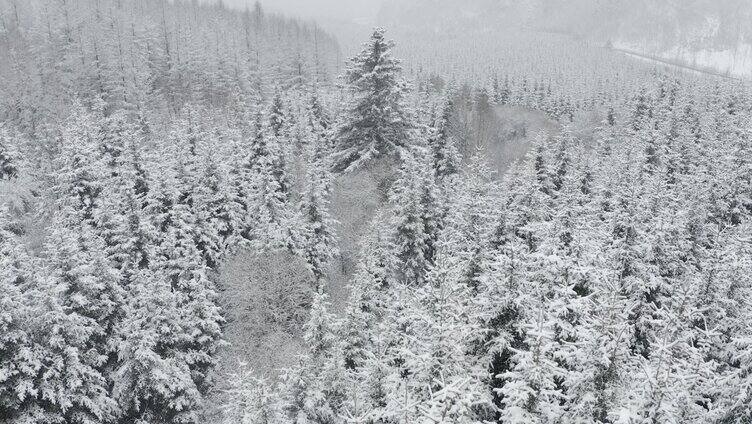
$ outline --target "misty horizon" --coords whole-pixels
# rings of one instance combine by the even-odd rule
[[[656,0],[643,0],[636,4],[621,0],[602,2],[579,0],[569,3],[558,0],[528,0],[520,2],[506,1],[476,0],[460,3],[444,0],[411,0],[405,1],[383,0],[263,0],[258,3],[266,10],[315,22],[337,37],[348,55],[360,47],[360,41],[375,26],[385,27],[396,40],[413,38],[411,32],[428,30],[436,32],[443,25],[446,31],[464,30],[471,34],[480,30],[501,35],[526,30],[556,33],[619,49],[629,53],[667,61],[697,69],[711,69],[736,77],[752,78],[752,18],[752,3],[746,4],[739,0],[726,0],[707,4],[700,1],[677,3],[669,7],[661,7],[661,2]],[[242,10],[254,7],[256,0],[223,0],[222,4]]]

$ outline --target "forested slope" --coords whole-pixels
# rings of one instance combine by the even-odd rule
[[[591,139],[575,136],[571,127],[553,139],[539,138],[528,156],[496,185],[479,155],[465,167],[447,167],[446,154],[434,154],[449,121],[437,120],[437,135],[425,151],[419,143],[406,152],[389,196],[389,208],[375,220],[352,284],[352,293],[344,317],[332,314],[325,294],[316,296],[304,336],[308,350],[277,384],[247,376],[238,380],[229,404],[228,423],[255,417],[323,422],[741,422],[750,417],[749,328],[750,214],[750,100],[744,92],[714,82],[704,86],[659,75],[649,82],[655,89],[639,91],[620,105],[611,105]]]
[[[1,63],[0,184],[0,421],[12,423],[316,423],[647,422],[734,423],[752,419],[752,349],[750,217],[752,213],[752,101],[746,88],[731,81],[665,72],[608,52],[539,35],[451,40],[415,37],[401,50],[378,28],[333,85],[337,44],[314,26],[265,14],[260,7],[244,12],[190,2],[3,0],[0,47],[12,60]],[[507,149],[525,157],[501,176]],[[406,66],[392,55],[408,53]]]
[[[259,8],[244,12],[190,2],[112,1],[5,1],[1,2],[0,60],[0,127],[2,284],[0,347],[0,422],[70,423],[199,422],[226,319],[217,298],[216,270],[226,254],[241,248],[254,250],[294,249],[310,274],[320,252],[304,209],[317,219],[327,174],[314,171],[324,158],[325,145],[316,141],[327,122],[315,87],[328,88],[336,66],[338,43],[313,25],[266,14]]]
[[[119,109],[171,118],[187,103],[198,101],[218,108],[238,101],[239,93],[272,89],[276,86],[285,89],[306,82],[328,83],[339,67],[337,42],[313,24],[291,20],[281,16],[267,14],[259,7],[242,13],[219,6],[200,6],[198,2],[177,1],[30,1],[4,0],[0,5],[3,38],[0,49],[5,59],[0,66],[2,81],[2,119],[18,123],[24,130],[42,132],[47,119],[64,117],[74,97],[87,103],[101,102],[106,114]]]

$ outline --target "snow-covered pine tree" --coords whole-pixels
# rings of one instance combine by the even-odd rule
[[[733,370],[723,386],[724,392],[720,397],[722,403],[726,404],[724,419],[729,420],[740,418],[746,420],[752,419],[752,328],[750,299],[752,299],[752,287],[745,275],[749,275],[752,269],[752,244],[750,238],[750,221],[746,220],[733,234],[725,250],[729,254],[725,255],[726,266],[722,268],[728,285],[730,317],[737,328],[728,352],[732,352],[731,357],[734,365]]]
[[[281,140],[273,135],[269,122],[262,110],[258,108],[255,113],[255,126],[243,166],[246,171],[241,174],[250,179],[248,209],[245,226],[248,230],[247,239],[261,249],[288,249],[295,252],[300,248],[301,238],[298,232],[299,224],[297,215],[291,204],[290,184],[285,163],[284,150],[280,144]]]
[[[277,89],[271,101],[269,113],[269,128],[274,137],[281,138],[283,137],[288,124],[288,120],[286,107],[283,101],[281,93]]]
[[[148,182],[150,188],[145,198],[144,213],[149,225],[151,225],[159,236],[159,239],[154,241],[154,245],[159,245],[172,224],[172,210],[175,206],[178,196],[176,188],[177,184],[174,177],[172,170],[167,170],[159,174],[150,174]]]
[[[223,239],[230,225],[228,213],[223,208],[224,189],[214,157],[215,143],[203,129],[197,128],[191,123],[186,123],[187,131],[177,131],[172,137],[174,144],[173,148],[177,153],[175,167],[177,198],[173,210],[180,209],[181,213],[190,214],[191,225],[196,247],[200,252],[202,263],[211,268],[217,266],[224,249]]]
[[[395,206],[392,219],[393,220],[395,256],[400,263],[396,269],[400,280],[412,285],[421,285],[433,258],[433,247],[439,227],[437,220],[439,211],[436,205],[436,192],[433,171],[420,151],[415,154],[405,151],[400,168],[398,178],[393,184],[390,199],[391,204]]]
[[[461,262],[452,252],[440,248],[436,261],[426,276],[426,283],[417,288],[411,298],[404,300],[410,304],[404,311],[406,321],[410,323],[411,336],[405,341],[401,355],[405,360],[404,367],[410,373],[405,383],[409,398],[415,405],[415,415],[408,421],[448,423],[466,423],[477,422],[488,417],[491,411],[491,393],[487,391],[484,381],[485,368],[477,362],[470,351],[471,341],[481,330],[474,305],[471,288],[463,282]],[[401,396],[401,390],[390,396]]]
[[[317,137],[310,149],[314,151],[309,156],[309,162],[307,167],[304,187],[299,207],[302,220],[306,228],[303,234],[303,251],[310,266],[317,279],[321,280],[325,276],[327,262],[338,255],[337,239],[334,230],[334,221],[329,212],[329,203],[331,178],[327,157],[324,141]]]
[[[120,300],[117,278],[110,270],[101,245],[79,245],[78,240],[93,241],[93,230],[85,223],[78,223],[87,233],[80,238],[74,237],[60,224],[67,222],[62,216],[53,223],[53,234],[48,241],[49,263],[45,263],[29,255],[23,242],[11,230],[9,216],[4,209],[0,211],[0,285],[3,289],[0,342],[0,415],[4,421],[15,422],[95,424],[112,421],[117,416],[117,405],[110,395],[106,366],[116,339],[106,337],[105,328],[113,325]],[[58,246],[61,237],[68,245]],[[71,267],[61,266],[60,261],[64,261]],[[61,248],[59,255],[53,246]]]
[[[176,306],[180,319],[180,327],[183,332],[177,349],[181,350],[197,386],[202,387],[209,370],[213,365],[213,355],[217,349],[221,334],[220,326],[223,320],[216,302],[217,295],[214,288],[214,284],[207,275],[207,268],[196,242],[197,224],[191,211],[186,205],[178,204],[171,210],[170,225],[161,243],[158,247],[151,269],[166,278],[176,297]]]
[[[40,366],[32,340],[26,329],[24,322],[33,316],[32,310],[27,303],[21,288],[16,285],[16,280],[24,278],[18,269],[12,266],[9,262],[16,258],[11,258],[10,253],[4,249],[3,256],[0,260],[2,267],[0,278],[0,285],[3,295],[0,299],[0,362],[0,373],[3,377],[0,381],[0,419],[12,421],[20,417],[34,400],[36,393],[34,382],[35,375],[39,372]]]
[[[401,69],[398,61],[391,56],[394,43],[385,39],[385,30],[377,28],[360,54],[351,59],[345,77],[345,81],[353,96],[339,122],[335,133],[336,150],[334,154],[334,171],[343,171],[360,166],[375,158],[396,154],[399,148],[410,143],[412,137],[413,119],[410,112],[403,103],[405,84],[401,77]]]
[[[342,348],[337,336],[340,324],[332,313],[328,312],[329,307],[328,296],[320,291],[314,297],[309,320],[305,325],[303,338],[306,343],[306,352],[299,359],[299,363],[284,374],[282,386],[283,406],[289,419],[293,422],[328,423],[342,423],[343,408],[346,396],[347,376]]]
[[[154,226],[150,223],[146,212],[147,198],[149,191],[149,177],[146,172],[146,164],[142,158],[140,150],[140,140],[136,138],[128,138],[126,142],[125,149],[122,156],[122,163],[114,182],[117,188],[110,188],[105,199],[112,221],[112,226],[104,236],[108,243],[107,254],[114,266],[120,270],[123,285],[127,286],[139,269],[148,268],[152,252],[150,247],[161,239]]]
[[[97,355],[90,350],[92,341],[102,336],[101,330],[95,321],[70,310],[62,304],[65,287],[57,287],[56,281],[46,280],[27,294],[33,298],[35,317],[29,321],[29,333],[34,334],[37,359],[41,365],[33,385],[36,398],[23,412],[21,422],[61,422],[81,424],[92,424],[111,421],[118,416],[118,405],[110,394],[110,386],[108,381],[99,369]]]
[[[99,208],[96,220],[96,232],[103,240],[109,256],[115,267],[123,267],[124,253],[120,251],[122,244],[131,236],[127,221],[132,219],[140,210],[143,204],[136,204],[138,196],[142,198],[147,189],[145,170],[137,149],[143,138],[137,126],[126,122],[124,117],[115,118],[111,116],[101,128],[99,134],[97,159],[100,165],[102,190],[99,199]],[[129,202],[135,202],[132,206],[125,205]],[[111,130],[116,134],[108,134]],[[137,232],[132,235],[140,236]]]
[[[134,278],[128,292],[129,301],[128,314],[119,333],[123,339],[119,351],[119,366],[114,376],[113,395],[118,401],[121,411],[120,423],[199,424],[198,412],[202,397],[194,377],[191,364],[204,357],[203,353],[193,351],[189,347],[196,342],[186,324],[185,307],[181,306],[180,293],[173,290],[167,276],[158,271],[142,270]]]
[[[105,178],[116,177],[122,161],[122,156],[125,151],[127,141],[135,135],[136,127],[128,122],[128,117],[125,111],[120,110],[111,115],[104,118],[99,126],[96,141],[97,154],[105,169]]]
[[[395,400],[394,394],[399,392],[399,376],[395,374],[391,361],[391,348],[381,332],[372,334],[372,340],[357,367],[352,368],[348,366],[348,379],[346,398],[342,416],[346,422],[394,422],[399,415],[399,407]]]
[[[17,177],[19,171],[17,161],[16,154],[13,150],[12,140],[8,130],[4,126],[0,125],[0,180],[11,179]]]
[[[524,338],[524,348],[514,351],[512,358],[513,367],[501,376],[508,381],[498,391],[503,394],[500,416],[502,421],[532,423],[555,422],[561,419],[564,412],[562,406],[566,400],[558,381],[566,374],[556,361],[557,345],[554,341],[555,333],[554,325],[542,310],[542,304],[535,302],[538,308],[525,311],[529,318],[521,328]]]
[[[575,362],[573,347],[577,340],[577,330],[581,313],[585,314],[582,305],[578,305],[574,277],[578,272],[571,256],[572,229],[566,218],[553,219],[544,216],[541,220],[531,221],[526,224],[527,237],[536,242],[522,254],[523,275],[520,280],[515,302],[520,313],[517,330],[521,336],[520,345],[512,350],[511,369],[500,376],[507,382],[498,390],[502,396],[501,419],[514,421],[547,422],[561,420],[566,412],[567,384],[571,376],[569,368]],[[540,193],[539,189],[533,185],[533,192]]]
[[[552,148],[552,157],[550,161],[550,168],[551,180],[554,190],[559,191],[561,190],[570,167],[572,166],[572,151],[575,146],[575,141],[570,128],[565,128],[559,136],[555,137]]]
[[[321,131],[325,132],[331,129],[332,119],[321,101],[320,94],[314,91],[311,95],[307,107],[307,114],[310,120],[309,125],[313,128],[320,128]]]
[[[6,211],[0,208],[0,290],[3,294],[0,298],[0,377],[0,418],[11,422],[22,417],[25,412],[33,406],[38,394],[35,380],[42,367],[40,355],[43,350],[35,348],[35,340],[28,325],[38,312],[30,302],[34,298],[28,295],[38,283],[37,278],[33,273],[33,264],[18,237],[9,230],[10,219]]]
[[[279,168],[279,162],[274,160],[273,155],[266,155],[258,158],[258,172],[254,175],[256,188],[249,213],[256,219],[251,242],[257,243],[262,249],[287,249],[294,251],[299,248],[300,237],[297,232],[298,226],[295,221],[297,217],[296,212],[292,207],[287,189],[285,171]]]
[[[106,255],[107,251],[104,240],[96,235],[92,228],[84,224],[71,227],[65,225],[65,218],[53,222],[53,226],[46,247],[48,263],[52,272],[51,279],[62,292],[61,305],[70,313],[74,313],[92,322],[91,337],[86,341],[87,357],[91,367],[96,369],[109,379],[109,373],[117,360],[117,339],[113,337],[125,315],[125,293],[121,284],[121,275]]]
[[[388,304],[390,288],[396,283],[394,275],[398,260],[394,257],[394,247],[390,236],[391,229],[386,227],[384,213],[378,213],[372,222],[370,230],[363,239],[361,243],[360,256],[353,281],[352,294],[347,305],[342,329],[343,345],[345,360],[348,369],[355,369],[364,363],[372,350],[373,338],[378,336],[377,329],[384,316]]]
[[[250,157],[247,152],[251,148],[253,139],[251,135],[253,131],[250,121],[254,115],[246,102],[242,102],[238,107],[237,125],[227,132],[228,144],[227,153],[229,157],[226,163],[227,171],[225,178],[227,183],[229,200],[227,207],[228,211],[234,216],[235,228],[232,245],[238,246],[242,241],[250,239],[255,223],[253,218],[249,213],[254,187],[254,174],[253,163],[248,161]]]
[[[106,251],[104,241],[94,234],[94,230],[84,223],[72,228],[65,227],[64,220],[55,222],[47,247],[49,262],[51,269],[50,283],[55,287],[55,293],[59,293],[59,308],[66,313],[66,321],[71,320],[79,326],[76,333],[72,333],[67,337],[76,337],[75,341],[64,340],[53,348],[64,351],[68,348],[61,343],[70,343],[80,350],[80,357],[76,358],[87,371],[98,390],[103,390],[102,396],[108,396],[103,406],[113,408],[113,402],[109,397],[109,385],[112,380],[111,371],[117,362],[117,338],[113,336],[121,323],[125,312],[124,293],[120,283],[120,275],[105,255]],[[64,412],[71,422],[96,422],[107,419],[89,405],[80,405]]]
[[[485,355],[490,374],[488,384],[494,395],[494,404],[499,408],[497,419],[521,414],[531,420],[540,418],[532,405],[528,408],[514,402],[524,403],[536,396],[534,384],[516,372],[551,364],[556,345],[546,345],[549,355],[545,363],[530,363],[529,330],[535,328],[552,334],[554,330],[551,318],[540,323],[540,316],[533,314],[533,308],[538,308],[545,289],[532,282],[531,270],[536,270],[531,264],[531,255],[538,247],[543,237],[551,235],[546,232],[551,215],[552,199],[544,190],[547,180],[544,158],[546,152],[544,137],[539,137],[524,162],[510,171],[503,185],[505,196],[499,203],[502,211],[496,216],[487,213],[491,205],[481,195],[489,189],[484,182],[484,172],[469,176],[471,183],[474,179],[475,194],[466,196],[464,210],[453,221],[467,229],[461,234],[466,235],[460,246],[476,247],[469,250],[465,247],[468,260],[465,281],[478,289],[479,316],[488,332],[486,336],[476,339],[480,344],[479,352]],[[468,213],[476,218],[470,220],[463,218]],[[476,221],[471,227],[467,224]]]
[[[194,210],[201,228],[197,241],[197,245],[202,254],[203,261],[211,268],[217,267],[237,229],[241,227],[241,218],[233,204],[231,190],[226,181],[226,167],[219,163],[215,150],[217,145],[215,140],[211,139],[203,147],[202,151],[203,161],[198,182],[196,203]]]
[[[481,284],[476,300],[477,316],[484,331],[476,335],[473,341],[475,351],[486,365],[489,373],[487,381],[488,391],[492,393],[494,406],[498,409],[502,406],[505,396],[500,390],[510,381],[505,374],[513,368],[512,357],[515,351],[524,348],[524,342],[522,330],[519,325],[525,310],[518,301],[520,297],[520,285],[525,276],[523,259],[526,248],[525,242],[510,234],[505,236],[508,240],[494,249],[489,255],[488,261],[481,270],[478,280]]]
[[[77,104],[67,121],[61,139],[61,153],[58,160],[59,164],[55,177],[55,191],[59,204],[60,209],[70,206],[71,215],[67,217],[73,222],[86,222],[95,228],[99,219],[100,205],[100,197],[104,188],[104,171],[98,158],[96,139],[95,116],[81,105]]]
[[[244,154],[244,161],[243,166],[250,170],[258,170],[260,159],[269,155],[268,134],[269,134],[268,121],[262,104],[258,103],[252,105],[248,105],[246,113],[243,117],[252,121],[241,135],[248,140],[244,143],[243,149],[240,153]]]
[[[264,132],[261,137],[265,137],[266,149],[268,153],[267,158],[271,167],[271,171],[279,186],[282,194],[289,200],[292,189],[288,169],[288,157],[290,150],[289,141],[290,135],[289,122],[283,122],[284,127],[280,129],[280,134],[278,135],[274,127],[275,123],[272,120],[273,116],[269,116],[269,121],[260,129]]]
[[[752,322],[749,315],[752,286],[746,277],[752,269],[752,250],[750,240],[750,221],[747,220],[735,228],[722,232],[717,238],[717,243],[703,268],[705,273],[697,298],[697,308],[702,318],[695,323],[697,343],[709,359],[705,371],[714,377],[707,379],[701,386],[704,390],[704,405],[708,416],[723,422],[732,422],[752,418],[752,410],[750,402],[752,398],[752,337]],[[729,338],[727,334],[736,334]]]
[[[282,424],[286,422],[279,398],[274,386],[265,380],[255,378],[249,371],[234,376],[230,382],[230,388],[228,392],[228,398],[223,413],[223,424]]]
[[[433,120],[430,137],[428,141],[432,157],[432,163],[437,176],[440,180],[449,175],[453,175],[459,172],[461,165],[461,153],[458,148],[455,137],[452,133],[451,123],[453,118],[454,110],[454,104],[452,100],[453,93],[448,93],[435,116]]]
[[[451,236],[452,240],[448,244],[461,261],[459,266],[463,269],[461,280],[475,291],[479,289],[479,280],[486,264],[486,251],[489,247],[490,237],[489,231],[493,216],[491,198],[491,183],[492,171],[479,152],[470,158],[470,162],[462,174],[461,179],[452,187],[447,189],[447,197],[451,197],[449,204],[445,206],[446,214],[446,227],[455,229]]]

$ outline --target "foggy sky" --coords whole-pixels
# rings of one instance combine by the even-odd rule
[[[350,22],[371,23],[375,17],[383,0],[259,0],[265,10],[283,13],[290,16],[313,19],[330,20],[337,20]],[[256,0],[224,0],[225,4],[237,7],[253,6]]]

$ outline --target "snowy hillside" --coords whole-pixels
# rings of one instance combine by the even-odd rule
[[[658,45],[651,45],[645,42],[637,43],[626,41],[614,41],[611,46],[619,50],[642,54],[670,61],[674,63],[702,70],[706,70],[729,76],[752,80],[752,44],[741,44],[735,47],[720,50],[708,49],[697,50],[690,47],[678,47],[668,48]]]
[[[723,0],[715,2],[693,1],[667,3],[661,0],[611,0],[594,2],[590,0],[534,0],[521,2],[476,0],[462,2],[417,0],[408,2],[386,2],[379,15],[380,23],[407,33],[458,34],[491,32],[508,35],[530,30],[552,33],[653,56],[698,68],[706,68],[732,76],[750,78],[752,72],[752,3],[734,0]]]
[[[377,20],[391,28],[369,28],[362,38],[339,40],[318,23],[271,12],[262,5],[190,0],[0,0],[0,424],[744,424],[752,421],[752,87],[728,75],[746,70],[750,50],[747,0],[669,2],[658,0],[419,0],[386,2]],[[349,15],[354,33],[363,29],[351,15],[368,5],[362,0],[336,11],[343,0],[285,0],[278,5],[335,20]],[[340,46],[360,44],[345,61]]]

